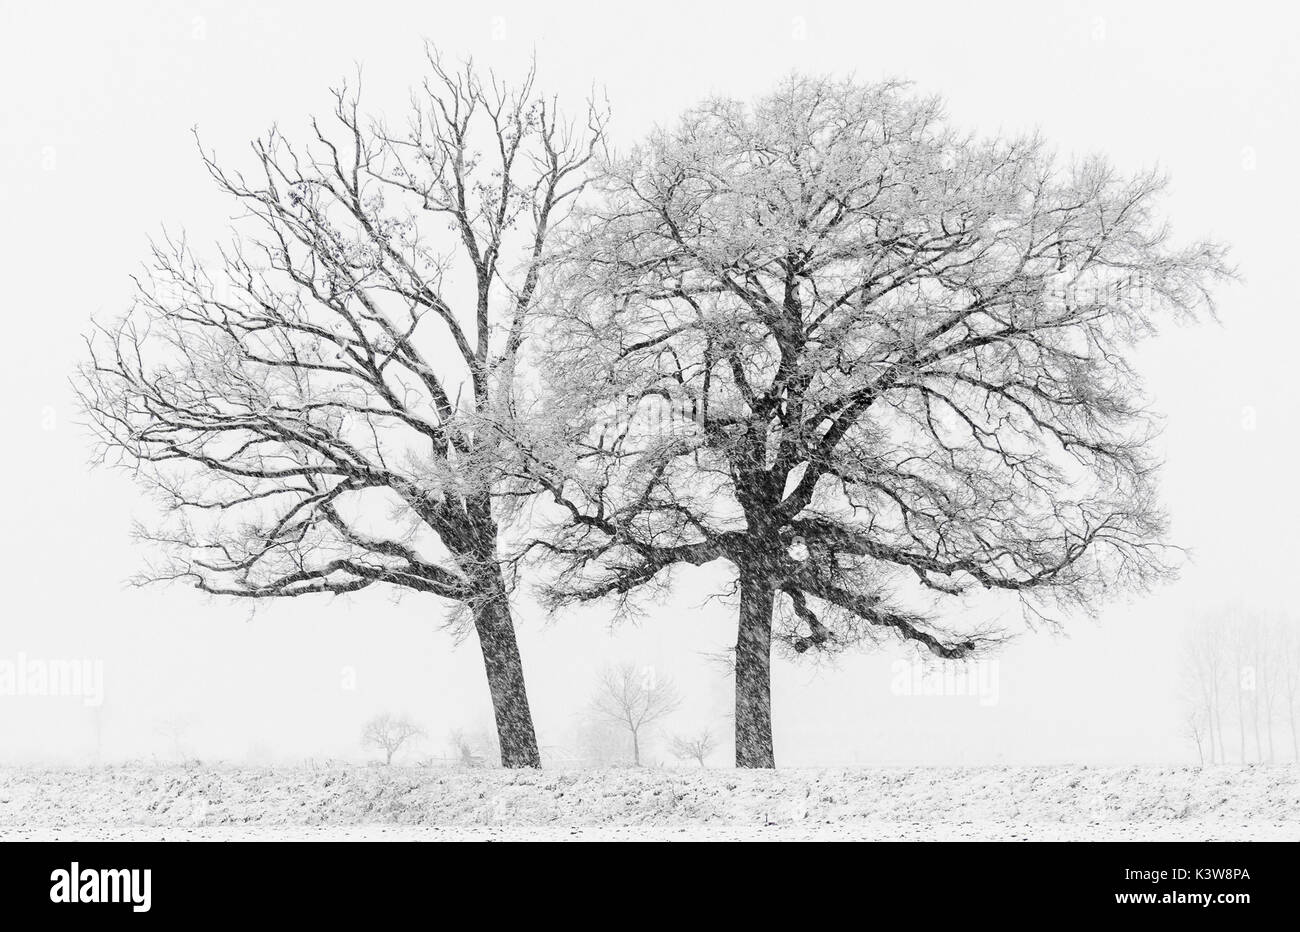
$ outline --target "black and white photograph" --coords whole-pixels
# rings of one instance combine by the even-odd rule
[[[310,917],[330,899],[392,922],[413,902],[367,886],[423,884],[434,902],[583,898],[621,874],[618,905],[681,909],[668,870],[746,911],[846,886],[874,899],[1000,914],[1183,916],[1198,908],[1224,925],[1286,902],[1280,876],[1300,837],[1300,526],[1297,266],[1300,262],[1300,14],[1283,4],[1077,0],[909,5],[818,0],[705,3],[176,2],[44,3],[0,2],[0,260],[3,270],[3,602],[0,608],[0,898],[55,918]],[[228,892],[238,871],[264,905]],[[284,893],[309,873],[320,896]]]

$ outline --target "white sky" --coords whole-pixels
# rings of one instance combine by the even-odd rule
[[[327,88],[363,64],[368,107],[397,117],[422,68],[421,37],[511,75],[536,50],[542,86],[578,104],[593,86],[604,88],[614,109],[613,139],[623,145],[711,91],[753,97],[794,68],[872,78],[902,76],[946,97],[954,120],[984,131],[1039,129],[1065,153],[1103,152],[1124,170],[1162,164],[1175,181],[1166,206],[1177,233],[1229,241],[1246,282],[1221,291],[1221,323],[1169,330],[1140,356],[1156,409],[1166,412],[1164,490],[1177,542],[1195,551],[1179,583],[1069,626],[1069,638],[1029,634],[999,656],[998,701],[893,695],[890,651],[841,659],[832,667],[777,665],[774,694],[777,759],[784,766],[862,762],[979,763],[1187,761],[1175,700],[1179,638],[1187,619],[1231,600],[1287,611],[1300,505],[1291,494],[1300,415],[1292,368],[1300,325],[1295,294],[1300,17],[1276,4],[989,4],[655,3],[621,14],[609,4],[204,4],[184,3],[3,6],[0,16],[0,305],[8,357],[1,369],[5,449],[0,459],[6,532],[0,540],[0,658],[95,658],[104,661],[103,750],[108,758],[166,753],[154,722],[177,716],[191,721],[190,748],[204,758],[239,758],[260,746],[283,758],[357,755],[361,722],[382,709],[410,711],[432,734],[426,750],[441,754],[449,728],[487,729],[491,719],[477,644],[452,648],[437,601],[411,594],[396,606],[384,594],[270,605],[250,620],[248,606],[179,589],[129,590],[122,585],[143,559],[127,533],[143,499],[124,473],[87,470],[88,446],[67,386],[90,315],[123,310],[148,237],[166,224],[206,241],[220,235],[231,206],[214,192],[192,147],[191,126],[234,165],[273,120],[296,136],[310,113],[328,110]],[[710,657],[734,642],[733,608],[704,600],[718,574],[695,570],[676,598],[639,627],[609,632],[600,608],[569,613],[548,624],[524,601],[517,610],[533,708],[542,744],[566,744],[597,667],[608,659],[650,664],[676,679],[687,701],[667,730],[724,729],[731,687]],[[74,697],[0,697],[0,760],[86,760],[96,747],[95,714]],[[340,688],[343,667],[357,670],[357,689]]]

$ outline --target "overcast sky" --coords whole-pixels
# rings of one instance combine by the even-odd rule
[[[235,165],[273,121],[292,137],[329,105],[327,89],[363,65],[366,108],[400,118],[408,87],[422,78],[422,39],[514,75],[535,50],[542,86],[577,104],[596,86],[610,98],[615,143],[626,144],[712,91],[751,98],[792,70],[913,79],[920,90],[944,95],[954,122],[985,132],[1038,129],[1064,153],[1104,152],[1124,171],[1160,164],[1174,179],[1165,207],[1178,235],[1228,241],[1245,280],[1220,292],[1221,322],[1169,329],[1139,356],[1154,407],[1165,414],[1163,489],[1177,543],[1193,551],[1180,580],[1141,600],[1115,602],[1096,620],[1070,618],[1065,634],[1028,633],[998,656],[996,700],[901,695],[890,662],[910,654],[886,649],[820,666],[776,664],[774,723],[778,764],[1128,762],[1189,761],[1194,752],[1181,733],[1176,695],[1178,646],[1189,619],[1234,601],[1285,612],[1292,601],[1300,510],[1293,491],[1300,412],[1295,385],[1296,304],[1299,17],[1279,4],[977,3],[654,3],[627,14],[608,4],[173,3],[5,4],[0,15],[0,298],[7,360],[0,366],[6,532],[0,540],[0,657],[102,659],[105,697],[97,711],[74,697],[0,697],[0,760],[88,760],[98,746],[110,758],[169,753],[155,723],[184,718],[191,752],[207,758],[359,756],[360,723],[380,710],[407,711],[430,731],[426,752],[442,754],[449,728],[488,729],[492,719],[477,645],[455,646],[439,624],[444,610],[429,596],[294,600],[258,609],[179,588],[136,590],[123,586],[144,558],[128,536],[143,499],[125,473],[88,469],[89,447],[67,387],[90,317],[123,311],[150,234],[183,225],[198,242],[220,237],[230,211],[198,163],[189,128]],[[704,600],[722,575],[715,569],[688,572],[678,595],[636,627],[610,631],[602,608],[569,612],[548,622],[524,599],[517,618],[540,743],[565,745],[601,663],[629,659],[674,677],[686,702],[666,730],[725,729],[732,686],[713,658],[734,642],[734,607]]]

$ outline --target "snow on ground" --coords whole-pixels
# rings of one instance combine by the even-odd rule
[[[731,840],[862,839],[885,840],[1300,840],[1300,767],[1283,765],[1199,768],[1149,767],[893,768],[771,771],[630,769],[521,771],[406,768],[185,769],[130,766],[88,770],[0,769],[0,840],[289,840]]]
[[[348,826],[278,826],[262,824],[190,827],[112,826],[40,827],[0,830],[0,841],[570,841],[1098,841],[1300,841],[1300,822],[1207,823],[1203,822],[1021,823],[1004,820],[956,823],[867,821],[744,826],[722,824],[577,826],[520,824],[485,826],[430,826],[375,824]]]

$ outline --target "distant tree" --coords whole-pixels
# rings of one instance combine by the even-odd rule
[[[1252,663],[1255,674],[1255,688],[1252,706],[1252,722],[1257,760],[1272,763],[1276,760],[1274,729],[1278,668],[1277,642],[1278,628],[1275,619],[1266,615],[1255,619],[1252,635]]]
[[[1195,745],[1198,757],[1198,766],[1204,766],[1206,762],[1206,749],[1205,744],[1208,728],[1208,714],[1199,701],[1194,697],[1189,697],[1184,707],[1184,723],[1186,734]]]
[[[1188,734],[1203,745],[1209,763],[1228,761],[1227,740],[1233,730],[1238,762],[1248,762],[1252,743],[1256,762],[1275,762],[1278,755],[1275,729],[1285,717],[1284,727],[1291,731],[1294,757],[1300,761],[1300,731],[1297,727],[1297,707],[1300,696],[1300,638],[1294,617],[1281,614],[1270,615],[1248,606],[1225,606],[1205,613],[1189,627],[1183,648],[1181,674],[1185,716],[1196,719],[1199,737]],[[1235,707],[1236,717],[1225,729],[1222,706]]]
[[[1289,623],[1281,625],[1278,637],[1279,678],[1279,687],[1293,744],[1293,760],[1300,764],[1300,730],[1297,719],[1300,714],[1300,635],[1294,622],[1288,618]]]
[[[355,90],[335,90],[330,120],[311,120],[307,143],[294,144],[276,128],[252,144],[252,175],[229,169],[201,150],[207,172],[239,212],[235,236],[214,262],[199,258],[183,235],[156,244],[132,312],[93,334],[78,388],[104,458],[123,463],[163,504],[165,520],[139,533],[169,555],[144,581],[178,580],[215,595],[259,599],[350,593],[380,584],[428,594],[456,607],[453,623],[478,635],[505,766],[541,765],[508,598],[510,578],[498,554],[499,524],[511,514],[500,436],[486,424],[510,416],[515,367],[542,279],[545,247],[585,185],[585,168],[603,137],[603,115],[595,110],[571,124],[535,86],[531,72],[514,88],[467,67],[451,70],[430,50],[430,76],[412,97],[408,119],[394,129],[362,115]]]
[[[1221,708],[1221,697],[1230,680],[1230,674],[1220,626],[1216,617],[1207,615],[1193,623],[1183,647],[1181,676],[1183,685],[1184,710],[1188,721],[1198,722],[1198,754],[1202,753],[1199,731],[1203,729],[1209,764],[1225,761]]]
[[[452,759],[463,766],[477,766],[481,761],[477,759],[466,733],[461,729],[453,729],[449,735],[449,741]]]
[[[425,734],[423,730],[404,716],[394,716],[388,713],[384,713],[373,718],[365,725],[362,738],[363,745],[376,748],[385,754],[385,766],[390,765],[394,757],[406,743]]]
[[[1001,634],[942,615],[942,604],[974,588],[1014,594],[1030,618],[1057,623],[1067,608],[1095,609],[1105,597],[1163,580],[1172,568],[1155,487],[1154,419],[1145,407],[1130,348],[1165,321],[1213,311],[1212,285],[1233,275],[1218,243],[1174,244],[1157,207],[1165,179],[1153,171],[1125,178],[1098,157],[1062,164],[1039,137],[979,139],[951,127],[936,99],[913,96],[906,87],[795,76],[753,104],[711,98],[608,165],[593,213],[559,251],[567,288],[550,306],[543,423],[528,436],[529,470],[558,503],[559,527],[536,545],[555,559],[554,603],[657,594],[679,566],[725,565],[739,603],[734,657],[736,764],[773,767],[770,668],[774,643],[797,653],[840,650],[889,633],[949,660],[998,643]],[[650,404],[682,416],[649,418]]]
[[[157,721],[154,726],[154,733],[166,740],[173,758],[178,761],[183,761],[187,758],[186,749],[186,743],[192,724],[184,717],[175,716]]]
[[[488,732],[471,733],[463,729],[453,729],[448,737],[453,759],[463,767],[480,767],[495,755],[496,750],[492,734]]]
[[[630,664],[606,667],[601,674],[591,704],[592,711],[598,716],[624,730],[631,739],[633,766],[641,766],[642,741],[648,727],[662,720],[681,704],[673,683],[657,675],[653,667],[640,667]]]
[[[709,755],[715,750],[716,744],[715,738],[707,729],[693,736],[678,736],[674,738],[671,746],[674,756],[682,760],[695,760],[703,768]]]
[[[1254,696],[1257,684],[1255,670],[1251,662],[1253,651],[1254,619],[1252,614],[1245,610],[1232,610],[1218,618],[1219,635],[1226,649],[1228,664],[1228,685],[1235,703],[1239,763],[1247,763],[1247,711]]]

